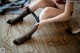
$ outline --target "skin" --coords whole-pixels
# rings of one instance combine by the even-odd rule
[[[36,24],[39,24],[39,28],[38,26],[39,29],[43,27],[41,26],[45,26],[43,25],[53,22],[62,22],[70,20],[72,16],[71,13],[73,10],[73,2],[69,2],[69,0],[66,1],[66,4],[59,4],[55,1],[57,0],[33,0],[33,1],[29,6],[30,10],[34,12],[35,11],[39,8],[44,8],[40,14],[39,16],[40,22]],[[23,9],[24,12],[25,8],[25,6]],[[56,5],[58,8],[55,8]],[[47,14],[47,12],[48,12],[48,13]]]

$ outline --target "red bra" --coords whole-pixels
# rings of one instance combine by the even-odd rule
[[[64,4],[66,3],[62,0],[57,0],[55,1],[59,4]]]

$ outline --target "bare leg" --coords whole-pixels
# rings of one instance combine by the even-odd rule
[[[49,18],[54,17],[64,12],[64,10],[55,8],[53,7],[46,7],[41,13],[39,19],[42,20]],[[47,14],[47,12],[48,12],[48,13]]]
[[[55,8],[53,7],[46,7],[40,14],[39,19],[40,21],[48,19],[52,17],[54,17],[62,13],[63,13],[64,10]],[[44,27],[42,26],[38,28],[41,29],[41,27]],[[47,12],[48,12],[48,13],[47,14]]]
[[[34,3],[30,4],[30,6],[29,7],[32,12],[36,11],[38,8],[43,8],[47,6],[55,6],[55,5],[52,1],[42,0],[36,0]],[[15,18],[13,19],[8,20],[7,24],[8,23],[11,24],[15,24],[15,23],[23,21],[23,19],[26,15],[30,14],[30,12],[28,13],[27,9],[25,9],[22,13]],[[50,4],[51,3],[53,4]]]

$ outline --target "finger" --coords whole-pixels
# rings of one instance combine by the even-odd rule
[[[39,25],[37,30],[40,30],[40,26]]]
[[[44,25],[39,24],[38,30],[40,30],[43,26]]]
[[[34,24],[36,25],[40,24],[38,23]]]
[[[40,29],[39,26],[40,28],[40,23],[36,23],[35,25],[39,25],[37,31],[38,30]]]

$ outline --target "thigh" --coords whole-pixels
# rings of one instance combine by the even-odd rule
[[[47,7],[41,12],[40,16],[40,20],[43,20],[49,18],[54,17],[64,12],[64,10],[63,9],[59,9],[52,7]]]
[[[41,0],[41,5],[43,8],[48,7],[55,7],[56,5],[53,0]]]
[[[51,7],[55,7],[55,5],[54,1],[50,0],[35,0],[35,2],[34,2],[31,4],[30,4],[29,8],[34,12],[35,11],[39,8]]]
[[[60,9],[52,7],[48,7],[46,11],[48,12],[47,15],[51,17],[56,16],[64,12],[64,10],[62,9]]]
[[[35,6],[38,6],[38,8],[42,8],[49,7],[55,7],[55,5],[54,1],[50,0],[33,0],[30,5],[34,6],[35,3]]]

